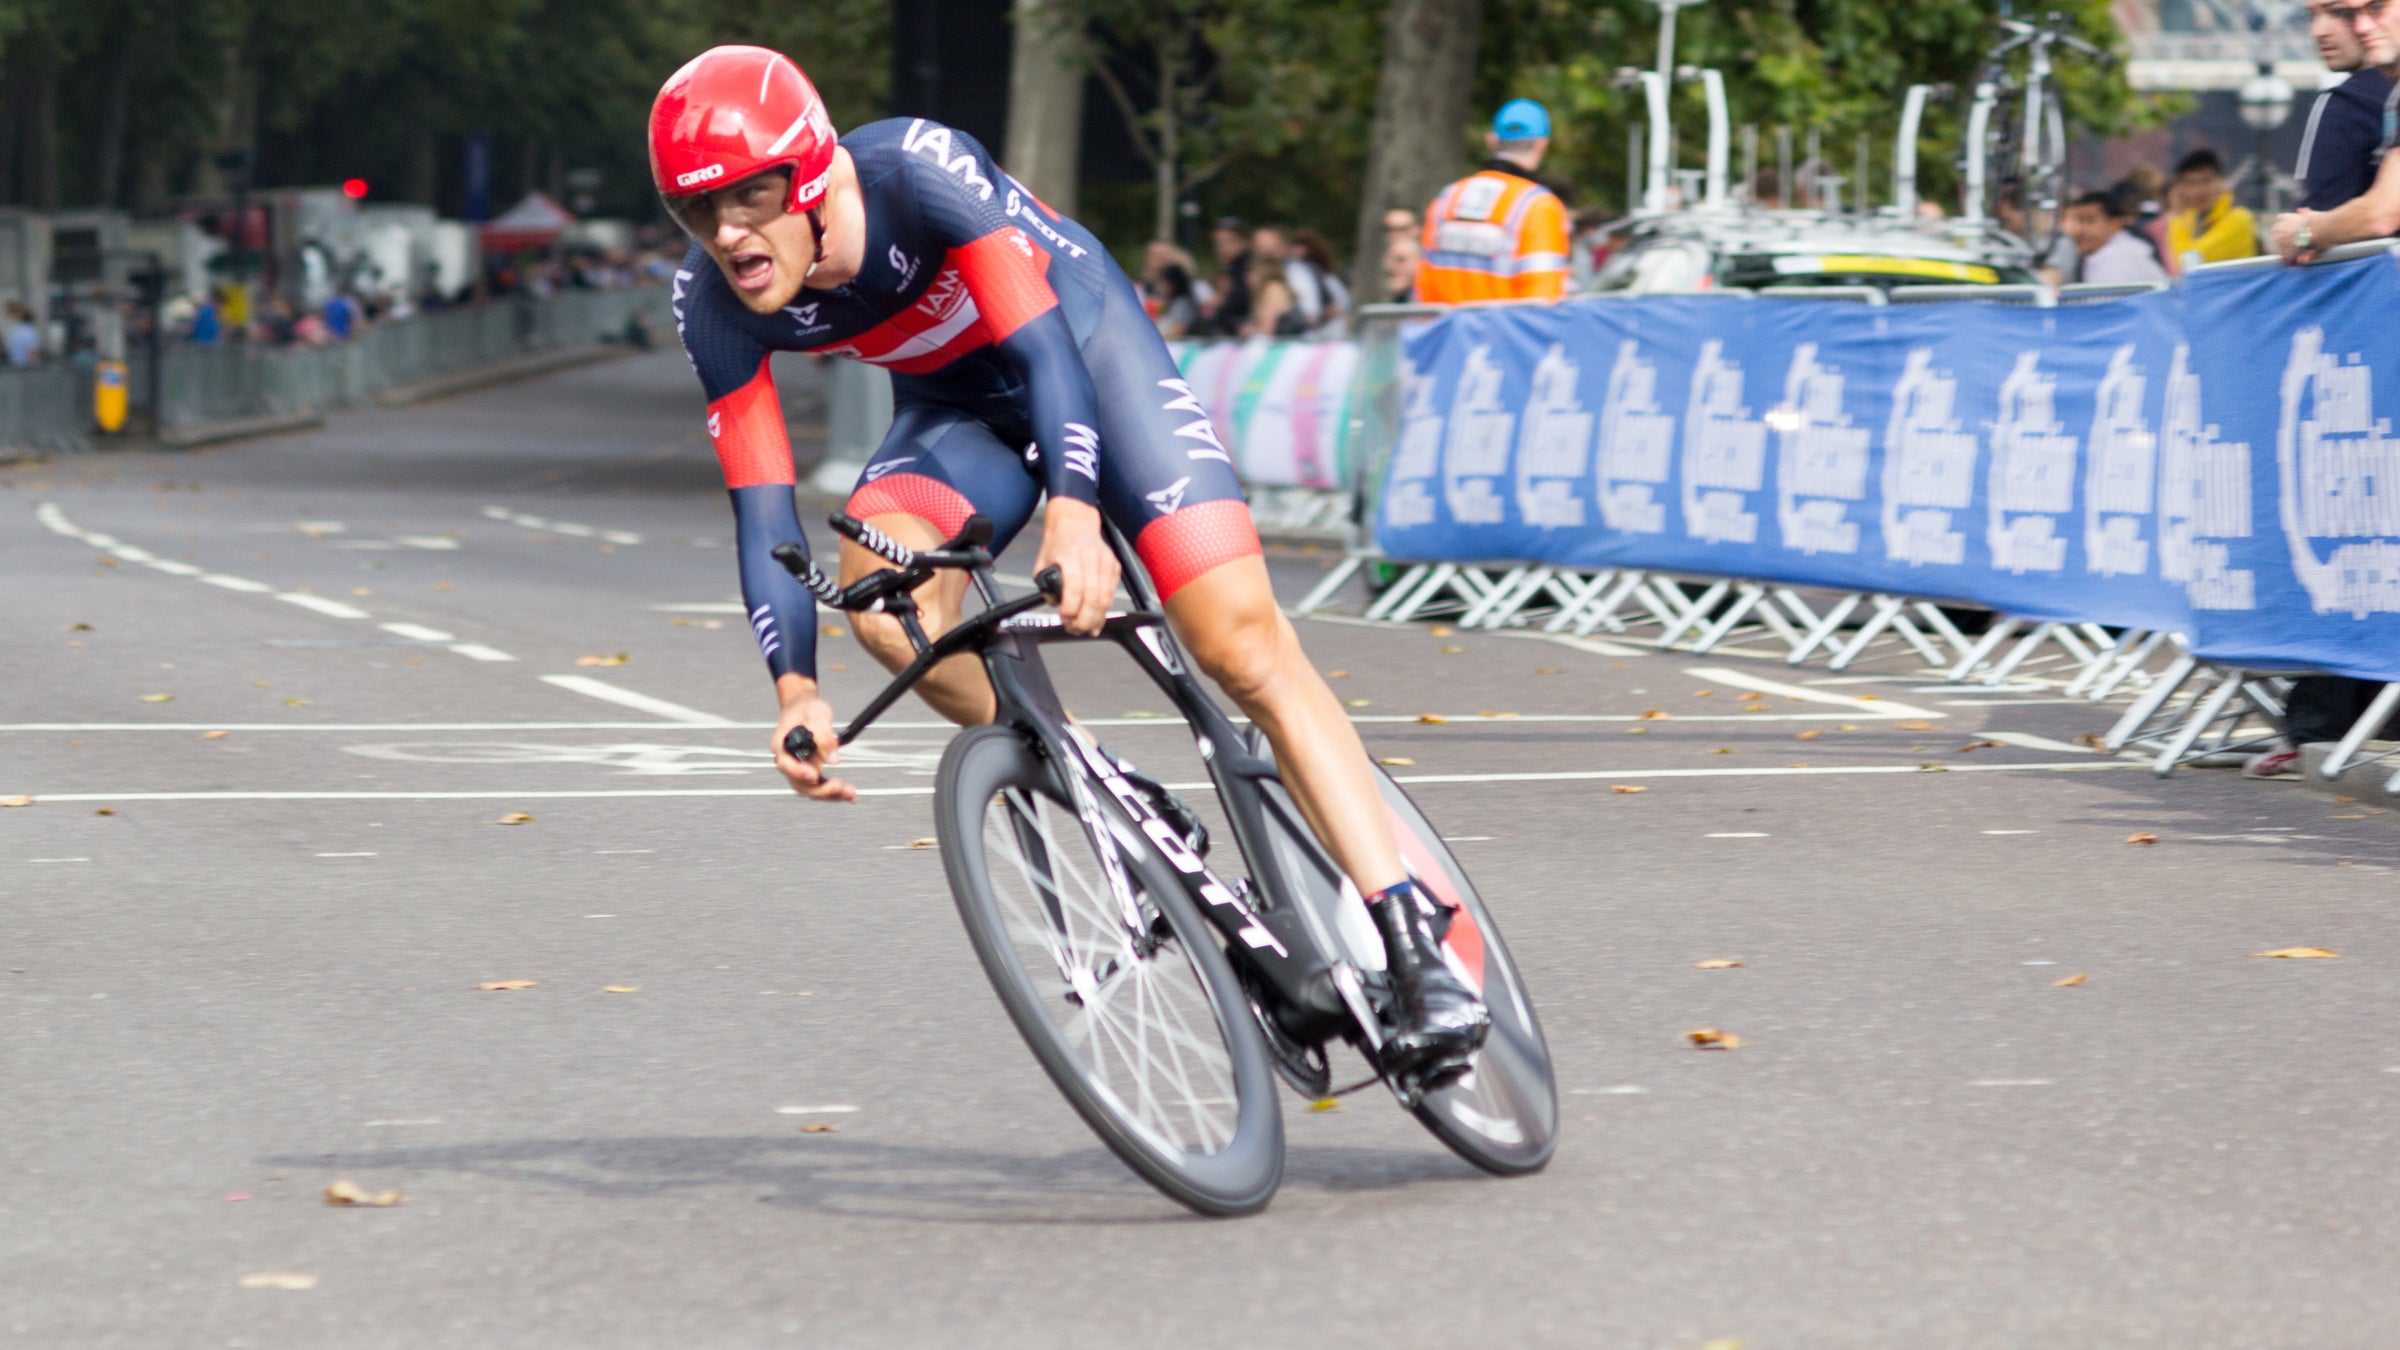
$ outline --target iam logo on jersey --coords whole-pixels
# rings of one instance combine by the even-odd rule
[[[2319,613],[2347,613],[2360,620],[2372,613],[2400,613],[2400,438],[2393,435],[2391,419],[2373,416],[2374,371],[2357,351],[2338,355],[2325,349],[2325,330],[2311,326],[2297,331],[2281,383],[2281,411],[2277,436],[2280,516],[2296,575]]]
[[[957,268],[944,268],[935,277],[925,294],[916,305],[915,309],[938,322],[950,318],[968,298],[968,291]]]

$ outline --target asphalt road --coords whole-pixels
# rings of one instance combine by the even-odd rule
[[[930,771],[947,733],[914,710],[855,750],[856,807],[810,806],[777,794],[763,750],[771,701],[734,599],[728,518],[682,359],[670,352],[199,454],[95,454],[0,470],[0,794],[36,797],[0,814],[0,1338],[26,1347],[1481,1345],[1664,1347],[2375,1346],[2400,1322],[2400,1182],[2391,1163],[2400,1085],[2400,829],[2368,807],[2203,770],[2162,781],[2075,745],[2110,715],[2039,688],[1970,695],[1894,667],[1841,678],[1766,662],[1312,621],[1302,636],[1480,881],[1539,1002],[1566,1096],[1564,1141],[1547,1173],[1499,1182],[1465,1167],[1385,1098],[1312,1114],[1287,1097],[1288,1179],[1264,1216],[1196,1220],[1136,1181],[1081,1127],[1013,1035],[963,941],[928,836]],[[1138,677],[1094,654],[1066,686],[1114,747],[1169,779],[1190,777],[1188,743]],[[865,657],[839,637],[824,644],[832,697],[853,708],[874,686]],[[339,1178],[406,1196],[395,1209],[329,1209],[319,1193]],[[1291,553],[1274,566],[1295,597],[1327,560]],[[1697,1027],[1738,1033],[1737,1051],[1692,1049]],[[2252,958],[2297,944],[2341,952],[2333,961]],[[308,1289],[244,1288],[262,1272],[314,1278]]]

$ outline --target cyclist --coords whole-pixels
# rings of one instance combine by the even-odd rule
[[[818,94],[795,62],[764,48],[722,45],[694,58],[663,85],[649,119],[653,181],[693,243],[673,282],[675,321],[708,400],[708,425],[733,501],[744,603],[781,701],[775,761],[797,792],[818,800],[855,800],[854,789],[825,773],[839,747],[815,677],[815,602],[769,555],[778,543],[805,544],[793,502],[794,467],[768,362],[775,351],[817,352],[865,361],[892,372],[895,423],[850,496],[846,510],[912,547],[938,546],[975,513],[992,520],[1002,549],[1047,495],[1037,570],[1056,564],[1064,578],[1060,608],[1070,631],[1097,632],[1120,576],[1101,523],[1114,521],[1150,571],[1181,645],[1267,735],[1302,811],[1367,901],[1387,950],[1399,1024],[1386,1052],[1396,1066],[1444,1074],[1462,1066],[1489,1028],[1488,1010],[1443,959],[1437,930],[1448,920],[1407,878],[1362,742],[1278,607],[1231,461],[1145,312],[1138,291],[1093,235],[1037,200],[966,133],[923,119],[882,120],[837,139]],[[995,700],[981,669],[964,656],[931,673],[919,688],[929,704],[960,725],[990,721]],[[943,573],[918,593],[929,633],[955,623],[964,600],[964,573]],[[895,671],[913,654],[888,616],[856,615],[860,641]],[[887,563],[845,542],[840,567],[845,585]],[[819,755],[798,762],[780,748],[795,725],[814,733]]]

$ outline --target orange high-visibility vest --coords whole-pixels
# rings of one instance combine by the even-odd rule
[[[1570,274],[1568,218],[1559,196],[1524,176],[1489,167],[1445,188],[1428,207],[1421,237],[1422,257],[1417,270],[1416,299],[1429,304],[1501,299],[1558,299],[1565,294]]]

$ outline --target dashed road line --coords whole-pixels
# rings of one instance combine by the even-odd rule
[[[1860,715],[1879,718],[1941,718],[1944,714],[1883,698],[1862,698],[1776,681],[1721,667],[1687,667],[1687,674],[1715,683],[1777,695],[1787,698],[1853,709]]]
[[[559,521],[514,511],[508,507],[487,505],[480,512],[485,518],[517,525],[521,527],[574,537],[597,538],[610,544],[637,545],[643,542],[643,535],[630,531],[604,529],[580,523]]]
[[[545,683],[593,698],[642,711],[671,721],[695,726],[726,727],[733,725],[729,719],[617,686],[591,677],[576,675],[547,675],[540,677]]]
[[[271,585],[235,575],[210,572],[196,565],[160,557],[110,536],[75,525],[55,503],[45,502],[36,507],[37,520],[55,533],[100,548],[121,559],[170,575],[195,579],[201,583],[242,594],[272,595],[275,599],[335,619],[350,621],[371,620],[372,615],[355,605],[302,591],[280,591]],[[447,633],[434,637],[423,636],[439,631],[412,624],[382,624],[384,630],[420,641],[448,643],[451,652],[478,661],[514,661],[514,656],[482,643],[458,642]],[[301,531],[314,537],[340,532],[344,527],[339,522],[302,522]],[[420,547],[442,546],[420,543]]]

